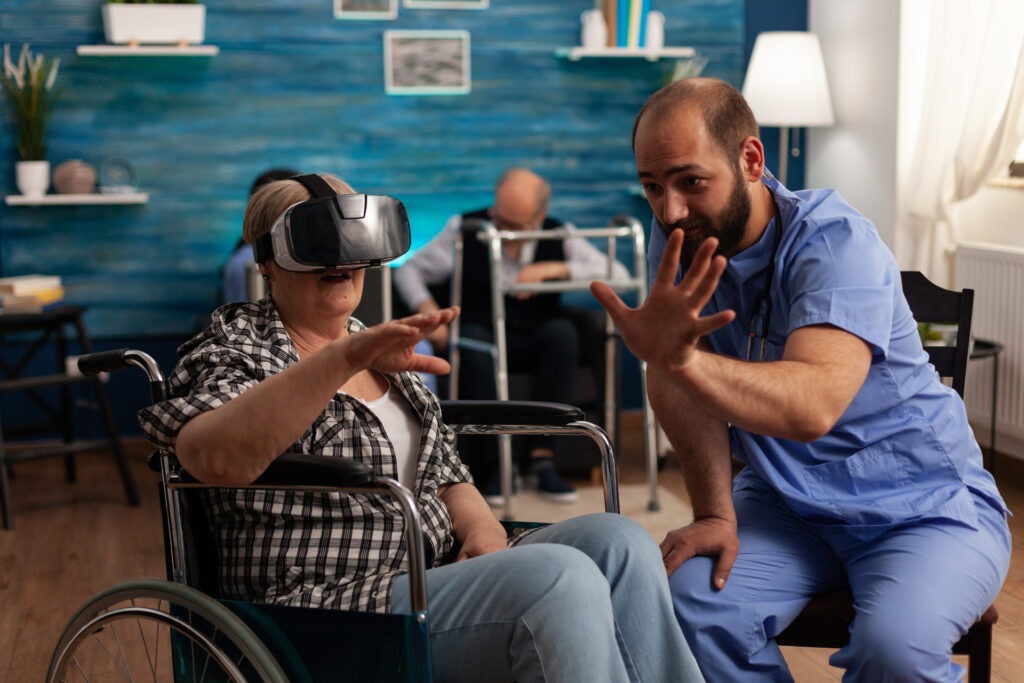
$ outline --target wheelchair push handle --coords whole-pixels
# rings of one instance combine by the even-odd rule
[[[78,368],[85,375],[90,376],[119,369],[126,366],[124,359],[124,353],[128,350],[124,349],[117,350],[98,352],[80,356],[78,360]]]
[[[77,363],[79,369],[85,376],[94,376],[104,372],[112,372],[130,366],[142,368],[149,378],[152,397],[153,401],[160,401],[166,398],[166,382],[163,374],[157,362],[147,353],[133,349],[118,349],[114,350],[85,354],[79,357]]]

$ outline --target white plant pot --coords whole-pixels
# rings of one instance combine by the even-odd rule
[[[25,197],[38,198],[46,194],[50,183],[50,161],[18,161],[16,165],[16,185],[20,193]]]
[[[106,41],[113,44],[202,44],[205,36],[205,4],[134,4],[108,3],[103,5],[102,12]]]

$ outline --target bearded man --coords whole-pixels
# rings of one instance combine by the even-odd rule
[[[632,351],[646,363],[650,401],[679,458],[694,509],[694,522],[669,533],[661,545],[679,622],[708,681],[792,681],[775,639],[817,593],[850,585],[856,612],[848,645],[832,656],[831,663],[846,670],[844,681],[960,681],[964,670],[950,660],[951,647],[993,601],[1008,571],[1011,544],[1006,506],[983,462],[959,395],[942,383],[924,350],[902,288],[899,266],[872,224],[833,190],[789,191],[767,171],[756,121],[740,92],[715,78],[674,81],[653,95],[639,112],[632,137],[638,173],[655,218],[649,249],[652,278],[651,294],[637,310],[627,307],[604,282],[591,285]],[[733,479],[733,457],[745,466]]]

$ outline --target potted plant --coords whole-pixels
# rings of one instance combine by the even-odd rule
[[[46,58],[43,54],[33,55],[28,44],[24,44],[16,63],[11,59],[10,46],[5,43],[3,54],[3,83],[8,99],[12,105],[17,128],[17,148],[20,160],[16,165],[16,180],[19,191],[26,196],[41,196],[48,190],[50,173],[49,163],[46,159],[46,136],[47,126],[58,95],[54,87],[59,67],[59,58]]]
[[[170,44],[185,45],[202,43],[205,36],[205,6],[196,0],[107,0],[102,11],[106,39],[108,43],[133,45],[148,44]]]

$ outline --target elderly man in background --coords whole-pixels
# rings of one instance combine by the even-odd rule
[[[552,191],[548,182],[530,169],[512,167],[503,172],[496,184],[493,205],[450,217],[442,231],[394,272],[394,284],[405,305],[413,312],[432,312],[441,308],[428,287],[446,282],[453,272],[453,246],[464,223],[488,219],[501,231],[573,229],[573,225],[547,216]],[[595,341],[579,331],[579,317],[562,306],[558,293],[522,294],[505,297],[508,371],[531,373],[531,399],[571,403],[583,345]],[[607,276],[607,256],[581,236],[561,240],[507,241],[502,245],[501,276],[504,285],[561,280],[591,280]],[[493,343],[490,264],[486,245],[476,240],[464,241],[461,336]],[[538,494],[553,501],[570,503],[577,499],[576,490],[561,477],[554,465],[554,449],[550,438],[539,437],[532,441],[524,470],[536,479]],[[461,352],[460,397],[468,399],[492,399],[496,397],[493,362],[489,354],[465,351]],[[503,505],[496,463],[496,447],[489,452],[468,459],[476,477],[486,482],[483,493],[491,505]],[[437,328],[429,338],[439,352],[448,349],[448,327]],[[616,261],[612,278],[628,278],[628,270]]]

